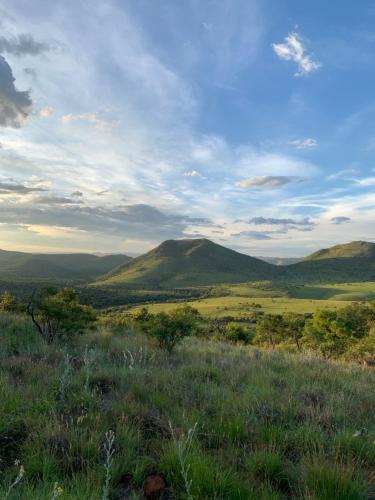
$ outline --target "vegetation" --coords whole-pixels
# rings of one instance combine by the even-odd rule
[[[55,281],[80,280],[91,281],[107,273],[116,267],[130,260],[130,257],[123,255],[110,255],[101,257],[90,254],[37,254],[9,251],[0,250],[0,280],[24,281],[44,281],[42,280]]]
[[[37,330],[46,341],[50,343],[55,340],[57,336],[70,336],[79,334],[90,327],[95,321],[95,315],[93,309],[88,306],[82,305],[78,302],[77,293],[74,289],[65,288],[59,289],[52,287],[39,289],[40,290],[32,295],[27,306],[27,312]]]
[[[185,338],[196,332],[198,327],[199,312],[195,309],[188,305],[184,305],[173,310],[169,313],[163,312],[153,315],[144,307],[139,313],[135,315],[135,321],[140,324],[143,331],[156,339],[160,347],[168,352],[172,352],[178,343],[179,343]]]
[[[374,496],[375,430],[373,417],[375,372],[368,368],[335,363],[310,355],[290,354],[192,337],[184,339],[172,353],[154,348],[154,337],[139,332],[138,321],[151,321],[143,310],[144,317],[123,327],[99,326],[97,330],[47,343],[25,315],[0,314],[0,497],[34,500],[60,498],[98,500],[104,498],[144,498],[145,488],[155,476],[164,484],[164,493],[179,499],[303,499],[370,499]],[[176,314],[197,314],[187,309]]]
[[[236,252],[205,239],[197,239],[193,240],[168,240],[149,252],[120,267],[98,283],[121,283],[130,286],[156,287],[171,288],[175,287],[198,286],[225,283],[231,283],[262,279],[275,279],[279,277],[282,269],[258,259]]]

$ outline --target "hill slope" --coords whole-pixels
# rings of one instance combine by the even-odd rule
[[[339,258],[375,258],[375,243],[368,242],[362,241],[355,241],[345,244],[337,245],[332,247],[320,250],[308,256],[304,260],[306,261],[328,259]]]
[[[339,283],[357,281],[375,281],[375,244],[370,242],[357,241],[346,244],[334,246],[314,253],[307,257],[301,262],[288,266],[288,277],[291,281],[316,282],[334,282]]]
[[[7,280],[23,281],[32,280],[92,280],[127,262],[132,259],[125,255],[110,255],[101,257],[90,254],[35,254],[0,250],[0,280]]]
[[[267,263],[258,259],[242,254],[214,243],[206,239],[168,240],[149,252],[120,267],[108,275],[102,283],[120,283],[135,286],[166,287],[199,286],[221,283],[227,283],[244,282],[254,280],[261,280],[276,279],[283,274],[283,270],[279,267]]]

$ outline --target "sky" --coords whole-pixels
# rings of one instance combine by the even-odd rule
[[[247,254],[269,256],[303,256],[323,247],[355,240],[375,241],[375,5],[372,0],[357,2],[342,0],[303,2],[297,0],[107,0],[0,0],[0,245],[1,249],[40,252],[123,252],[137,255],[168,239],[204,237]]]

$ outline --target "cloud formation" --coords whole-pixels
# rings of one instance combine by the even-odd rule
[[[78,230],[102,234],[121,235],[125,238],[139,238],[160,241],[161,239],[180,238],[188,233],[187,229],[196,226],[200,227],[212,224],[209,219],[192,217],[184,215],[165,213],[152,206],[144,204],[134,204],[111,208],[100,206],[85,206],[76,201],[67,198],[52,196],[38,198],[29,203],[0,203],[0,219],[3,223],[24,226],[45,226],[65,228],[73,228]]]
[[[340,224],[347,223],[351,221],[351,219],[350,217],[342,216],[338,216],[330,219],[331,223],[338,225]]]
[[[232,234],[231,236],[236,237],[243,237],[255,240],[259,240],[260,241],[265,240],[269,240],[273,239],[269,234],[268,232],[254,231],[243,231],[241,232]]]
[[[0,53],[8,53],[12,55],[17,57],[25,55],[36,55],[47,52],[51,49],[50,45],[46,43],[36,41],[31,34],[20,34],[20,35],[8,38],[4,36],[0,36]]]
[[[10,127],[19,128],[25,121],[31,112],[32,106],[32,102],[29,91],[21,91],[17,90],[14,83],[15,81],[11,68],[3,56],[0,56],[0,126],[5,127]]]
[[[306,49],[303,45],[302,40],[299,34],[295,32],[291,32],[284,38],[284,43],[276,44],[272,44],[273,49],[279,58],[286,60],[292,60],[297,64],[298,70],[294,76],[303,76],[315,71],[321,67],[321,63],[313,59],[310,55],[306,53]]]
[[[258,188],[271,189],[279,187],[292,182],[301,181],[301,179],[299,178],[287,176],[259,176],[257,177],[253,177],[239,181],[236,185],[239,187],[246,189],[253,188]]]
[[[290,144],[296,148],[297,149],[313,149],[317,147],[318,143],[316,139],[310,138],[306,138],[304,139],[298,139],[290,141]]]
[[[22,184],[19,184],[11,182],[0,182],[0,194],[3,195],[17,194],[20,195],[28,194],[33,192],[44,191],[44,189],[39,187],[28,187]]]
[[[288,225],[299,225],[304,226],[315,225],[309,218],[305,218],[300,220],[289,218],[270,218],[258,217],[254,217],[248,221],[249,224],[262,225],[279,225],[283,224]]]
[[[200,177],[200,175],[196,170],[192,170],[192,171],[183,172],[185,173],[182,175],[189,177]]]

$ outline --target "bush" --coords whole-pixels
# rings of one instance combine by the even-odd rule
[[[225,330],[225,338],[232,342],[240,342],[245,344],[249,344],[252,340],[252,336],[250,332],[241,325],[231,322],[226,325]]]
[[[158,340],[159,347],[171,353],[176,345],[186,337],[197,331],[198,321],[200,316],[198,311],[194,308],[188,305],[184,305],[173,310],[168,313],[162,312],[155,315],[150,314],[145,307],[134,318],[139,322],[144,330]]]
[[[4,292],[0,300],[0,312],[9,313],[16,313],[21,312],[22,308],[21,304],[19,304],[13,295],[9,292]]]
[[[90,306],[82,305],[78,302],[77,292],[73,289],[67,288],[59,289],[52,287],[47,287],[41,289],[32,296],[27,307],[27,312],[30,316],[35,327],[46,341],[50,343],[55,339],[60,336],[66,335],[70,336],[81,333],[92,325],[97,320],[94,311]]]

